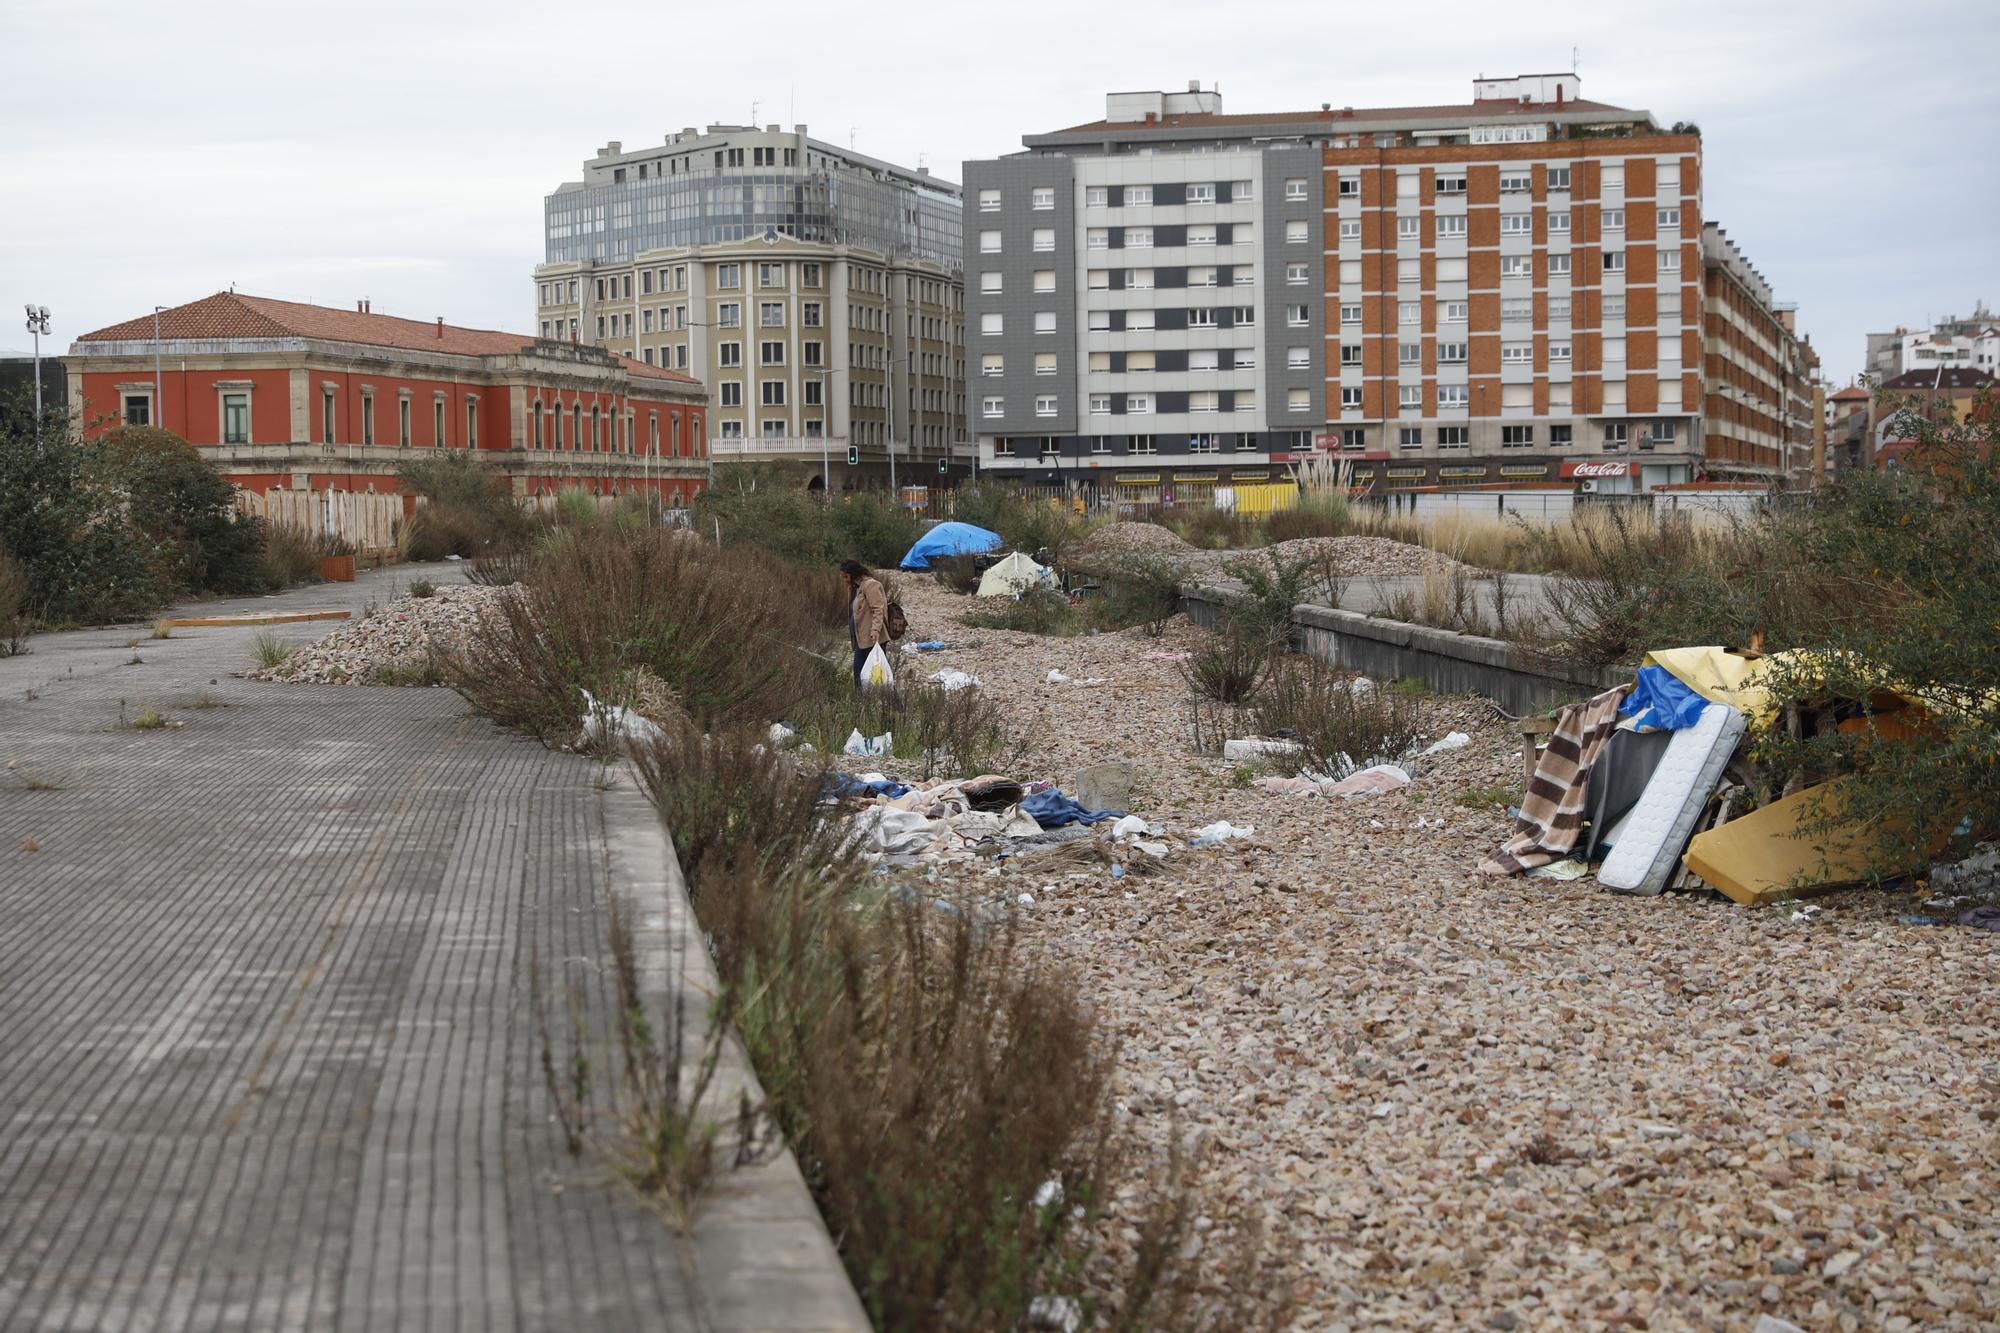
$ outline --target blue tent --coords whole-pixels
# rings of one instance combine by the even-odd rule
[[[1004,542],[998,534],[971,524],[953,521],[937,524],[917,540],[903,558],[901,568],[905,570],[920,570],[929,568],[929,561],[935,557],[982,553],[999,549]]]

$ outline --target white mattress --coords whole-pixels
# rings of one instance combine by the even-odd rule
[[[1599,869],[1599,883],[1615,891],[1650,896],[1661,894],[1693,832],[1693,828],[1747,726],[1742,712],[1723,704],[1708,703],[1693,726],[1675,732],[1638,803],[1620,823],[1617,840]]]

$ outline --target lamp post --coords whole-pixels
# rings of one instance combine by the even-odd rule
[[[153,309],[153,315],[155,354],[155,390],[152,425],[164,430],[164,406],[161,371],[161,343],[159,317],[165,306],[155,305]],[[185,418],[182,427],[186,428]],[[185,375],[183,385],[185,391]]]
[[[40,373],[39,338],[51,332],[50,312],[47,307],[30,304],[25,307],[27,316],[26,326],[33,336],[34,393],[35,399],[35,420],[39,429],[43,409],[43,394]]]
[[[829,418],[832,404],[828,399],[831,378],[846,372],[847,367],[819,368],[812,372],[820,377],[823,387],[823,422]],[[823,424],[821,437],[822,447],[823,500],[830,496],[831,484],[829,442],[829,436]],[[893,461],[893,441],[889,446]]]

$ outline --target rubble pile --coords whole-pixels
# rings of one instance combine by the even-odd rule
[[[1195,549],[1169,529],[1159,524],[1139,521],[1114,521],[1091,533],[1079,546],[1077,554],[1085,559],[1102,560],[1133,556],[1186,556],[1194,553]]]
[[[363,612],[319,640],[299,647],[278,665],[245,673],[249,679],[298,683],[369,685],[419,677],[430,668],[430,646],[461,643],[476,630],[482,614],[513,593],[510,588],[465,584],[439,585],[429,597],[400,596],[388,605]]]

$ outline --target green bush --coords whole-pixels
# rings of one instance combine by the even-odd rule
[[[1028,590],[1015,599],[990,599],[1000,602],[993,610],[967,613],[962,622],[971,627],[1017,631],[1047,636],[1070,636],[1082,632],[1085,626],[1077,609],[1061,594],[1049,588],[1037,587]]]
[[[911,511],[886,497],[868,492],[829,501],[824,508],[830,531],[831,559],[856,559],[873,568],[893,568],[899,565],[904,555],[922,534],[923,524]]]
[[[27,581],[26,607],[39,623],[98,622],[146,613],[172,597],[173,586],[151,562],[146,542],[125,516],[124,500],[97,459],[94,446],[81,440],[75,415],[48,409],[37,421],[30,392],[26,388],[0,402],[0,542]]]
[[[1160,637],[1170,619],[1181,611],[1183,572],[1179,562],[1156,555],[1134,555],[1112,559],[1102,567],[1102,593],[1091,608],[1100,627],[1113,629],[1142,624],[1150,637]]]
[[[1274,765],[1293,771],[1342,776],[1352,767],[1365,767],[1376,762],[1401,760],[1427,732],[1426,706],[1422,698],[1356,681],[1316,657],[1287,655],[1274,663],[1250,707],[1250,719],[1260,735],[1284,735],[1296,739],[1302,749],[1295,755],[1273,756]]]
[[[274,590],[319,580],[320,563],[327,552],[321,542],[300,530],[285,525],[265,523],[262,528],[259,558],[260,573],[265,586]]]
[[[516,545],[527,539],[529,519],[504,488],[505,482],[489,464],[468,450],[439,450],[427,456],[410,459],[397,470],[400,488],[425,500],[408,521],[408,531],[400,543],[405,559],[430,562],[454,555],[468,559]]]
[[[1225,566],[1225,572],[1243,584],[1245,598],[1230,610],[1231,633],[1280,644],[1289,642],[1293,634],[1293,608],[1312,599],[1318,587],[1313,558],[1284,559],[1274,552],[1234,560]]]
[[[953,499],[953,518],[997,532],[1008,547],[1027,554],[1045,564],[1063,565],[1067,548],[1084,534],[1088,526],[1067,504],[1054,500],[1030,499],[1003,485],[989,483],[956,492]]]
[[[232,488],[187,440],[157,427],[126,426],[109,431],[96,440],[97,463],[104,468],[110,487],[125,498],[127,518],[149,549],[158,574],[175,590],[235,593],[261,590],[266,586],[261,562],[262,524],[256,519],[238,517]]]
[[[0,549],[0,657],[16,656],[27,651],[26,640],[30,630],[30,618],[28,612],[29,583],[25,570]]]
[[[1225,635],[1203,643],[1180,666],[1181,673],[1189,688],[1202,697],[1230,705],[1243,703],[1251,697],[1270,662],[1273,648],[1267,640],[1247,636]]]
[[[933,556],[929,562],[932,573],[938,582],[949,591],[962,595],[969,595],[975,592],[983,576],[979,557],[971,555]]]

